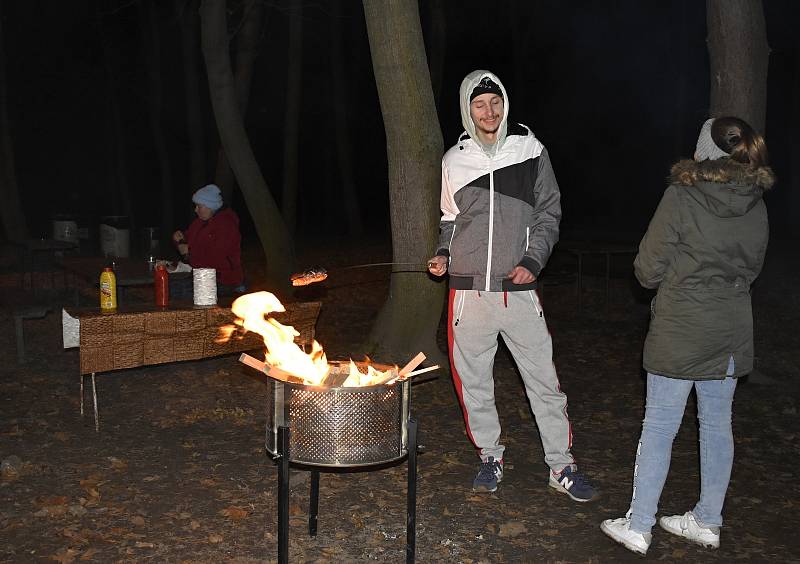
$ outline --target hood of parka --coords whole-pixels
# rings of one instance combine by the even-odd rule
[[[468,74],[463,80],[461,84],[459,94],[462,124],[466,131],[473,140],[479,146],[489,155],[494,155],[499,147],[501,147],[506,138],[507,130],[507,122],[510,105],[507,92],[499,78],[494,74],[485,70],[477,70]],[[484,144],[477,135],[476,128],[470,114],[470,96],[475,87],[487,76],[501,88],[504,104],[504,111],[501,123],[498,129],[496,142],[490,145]]]
[[[719,217],[735,217],[744,215],[762,199],[764,191],[770,189],[776,180],[770,167],[755,168],[726,158],[697,162],[693,160],[681,160],[671,168],[670,182],[674,185],[697,188],[687,191],[689,195],[712,214]]]

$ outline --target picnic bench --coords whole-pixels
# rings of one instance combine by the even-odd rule
[[[62,332],[65,349],[80,347],[80,415],[84,415],[84,377],[91,376],[95,429],[99,432],[99,419],[96,380],[96,375],[100,373],[145,366],[208,358],[265,347],[261,335],[245,331],[233,323],[237,316],[227,306],[196,306],[189,304],[176,304],[165,308],[149,305],[121,307],[114,313],[101,313],[99,308],[65,308],[62,313]],[[321,302],[298,302],[285,304],[286,311],[270,315],[284,325],[291,325],[300,333],[294,341],[300,345],[310,345],[314,338],[316,322],[321,306]]]

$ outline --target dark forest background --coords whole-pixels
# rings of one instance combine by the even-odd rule
[[[460,80],[470,71],[482,67],[498,74],[508,88],[512,119],[529,125],[549,149],[562,192],[565,233],[600,239],[635,239],[642,234],[664,188],[670,163],[692,154],[697,133],[709,110],[709,62],[706,41],[705,2],[693,0],[564,2],[553,0],[526,1],[420,0],[420,13],[445,148],[453,144],[462,130],[457,97]],[[54,215],[71,213],[96,226],[99,216],[123,213],[123,201],[111,187],[118,177],[118,151],[123,151],[131,215],[137,227],[162,224],[161,170],[151,134],[148,35],[156,32],[160,46],[163,109],[161,120],[171,165],[174,227],[185,227],[193,216],[190,195],[198,188],[193,179],[213,182],[219,145],[201,55],[197,56],[204,123],[205,170],[191,170],[184,97],[185,64],[176,2],[165,0],[64,2],[52,0],[5,0],[0,5],[5,53],[10,137],[13,143],[16,177],[31,236],[49,236]],[[355,184],[367,233],[383,236],[390,232],[386,145],[362,4],[355,0],[338,2],[273,0],[265,3],[265,22],[259,45],[245,122],[254,152],[271,192],[280,204],[287,102],[287,63],[296,55],[289,50],[289,17],[302,5],[302,90],[299,106],[300,123],[297,227],[308,238],[346,235],[349,229],[338,208],[342,198],[334,109],[344,103]],[[800,207],[794,187],[800,180],[792,161],[800,125],[800,51],[794,30],[799,9],[793,0],[764,0],[770,49],[766,137],[779,183],[767,199],[774,238],[797,238]],[[254,236],[252,220],[237,189],[231,203],[242,218],[245,238]],[[346,62],[339,67],[331,61],[332,34],[339,30]],[[335,73],[345,80],[346,97],[337,99],[331,91]],[[236,3],[229,3],[229,30],[233,38],[240,15]],[[112,100],[118,106],[121,128],[114,130]],[[417,115],[406,115],[409,129],[416,126]],[[154,21],[142,16],[146,7],[153,7]]]

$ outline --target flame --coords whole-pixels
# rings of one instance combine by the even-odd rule
[[[342,385],[345,387],[355,387],[368,386],[383,379],[392,370],[382,371],[377,370],[371,365],[367,365],[367,374],[362,373],[351,358],[349,365],[349,375]]]
[[[274,294],[264,291],[243,295],[234,301],[231,308],[234,314],[240,318],[235,323],[248,331],[252,331],[261,335],[266,346],[265,361],[270,365],[303,378],[304,382],[309,385],[319,385],[325,380],[332,368],[321,345],[314,339],[310,353],[305,353],[293,340],[300,334],[293,327],[283,325],[267,315],[273,312],[285,312],[285,308]],[[342,385],[346,387],[354,387],[367,386],[379,381],[385,380],[391,371],[396,371],[396,366],[384,371],[376,370],[367,360],[367,374],[362,373],[354,362],[350,360],[349,374]],[[233,331],[227,335],[228,339]]]
[[[320,384],[331,370],[324,352],[317,341],[313,341],[311,352],[307,354],[294,342],[294,338],[300,334],[292,327],[283,325],[274,319],[266,317],[270,312],[284,312],[285,308],[275,296],[268,292],[263,291],[243,295],[234,301],[231,308],[234,314],[243,320],[243,328],[262,335],[266,347],[265,360],[268,364],[302,377],[309,384]]]

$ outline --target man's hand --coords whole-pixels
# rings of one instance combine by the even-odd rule
[[[187,254],[188,256],[189,249],[189,245],[186,243],[182,243],[177,245],[177,247],[179,254],[184,258]]]
[[[174,243],[179,244],[186,241],[184,241],[185,238],[183,232],[179,230],[177,230],[173,233],[172,238],[174,242]]]
[[[446,273],[448,264],[448,258],[442,255],[438,255],[433,257],[428,260],[428,271],[435,276],[442,276]]]
[[[513,284],[528,284],[536,280],[536,277],[527,269],[521,266],[516,266],[507,276]]]

